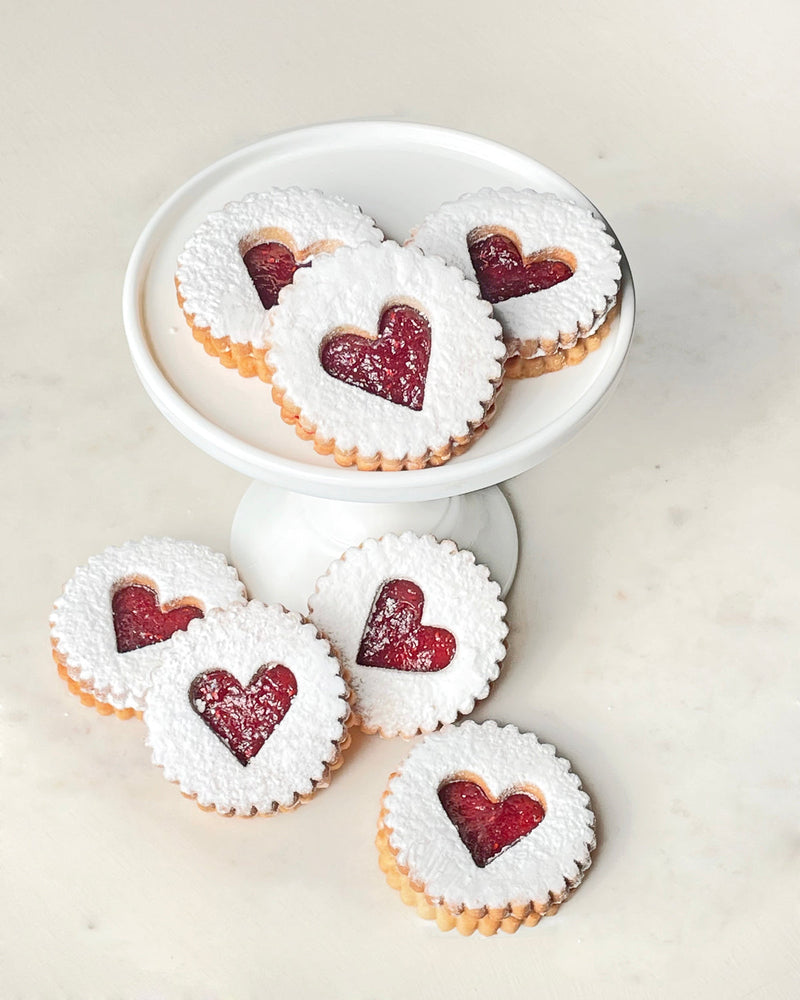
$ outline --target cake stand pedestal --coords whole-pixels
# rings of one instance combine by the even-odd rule
[[[303,610],[316,580],[347,548],[358,545],[366,538],[407,531],[452,539],[459,547],[471,550],[478,561],[487,564],[505,596],[515,576],[518,553],[517,531],[512,511],[501,490],[495,486],[477,492],[436,500],[393,503],[363,503],[330,500],[291,492],[257,481],[248,488],[235,514],[231,532],[231,557],[251,594],[266,602],[277,601]]]
[[[347,548],[369,537],[406,530],[451,538],[486,563],[505,593],[512,583],[517,562],[517,533],[512,512],[497,484],[532,468],[570,439],[598,410],[619,379],[632,338],[635,308],[633,283],[623,254],[618,316],[604,345],[578,366],[540,378],[508,382],[499,395],[496,418],[487,432],[464,454],[437,468],[384,473],[338,468],[331,458],[319,456],[283,422],[266,386],[257,379],[244,379],[208,358],[191,337],[175,298],[173,279],[177,257],[189,236],[205,217],[229,201],[272,186],[318,188],[361,205],[391,238],[404,242],[412,228],[441,203],[484,186],[526,188],[553,192],[598,211],[574,186],[544,166],[514,150],[468,134],[426,125],[370,121],[329,124],[272,135],[211,165],[176,191],[147,224],[131,256],[123,292],[123,320],[134,365],[148,394],[170,422],[202,450],[253,479],[232,521],[231,555],[252,596],[303,610],[318,576]]]

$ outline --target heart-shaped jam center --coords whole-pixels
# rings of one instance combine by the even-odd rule
[[[534,830],[545,818],[545,810],[541,802],[531,794],[517,791],[492,800],[480,784],[466,779],[456,779],[444,783],[438,790],[439,799],[448,817],[455,827],[462,841],[468,850],[476,866],[483,868],[505,851]]]
[[[569,264],[555,256],[549,251],[523,256],[519,242],[511,233],[492,232],[480,229],[472,232],[467,238],[469,254],[483,298],[494,304],[549,288],[572,277],[573,269]]]
[[[244,254],[242,259],[265,309],[269,309],[277,304],[279,294],[282,288],[291,283],[297,269],[312,265],[310,260],[299,263],[291,249],[279,242],[270,241],[254,245]]]
[[[320,352],[320,361],[325,371],[334,378],[372,394],[417,411],[422,410],[431,348],[431,332],[428,320],[421,312],[407,304],[395,304],[384,309],[380,317],[377,336],[373,338],[366,331],[350,332],[334,331],[324,339]]]
[[[187,603],[167,611],[161,608],[156,590],[143,584],[133,583],[121,586],[113,593],[111,601],[112,615],[118,653],[124,653],[169,639],[175,632],[185,630],[191,620],[203,616],[203,609]]]
[[[196,676],[189,687],[189,700],[193,709],[244,767],[259,753],[266,741],[285,716],[297,691],[296,677],[289,668],[279,664],[259,668],[245,687],[230,673],[222,669],[212,669]]]
[[[390,580],[377,593],[363,633],[356,661],[359,665],[420,672],[433,672],[443,669],[452,661],[456,650],[456,640],[453,634],[445,628],[421,624],[424,605],[424,593],[417,584],[406,580]]]

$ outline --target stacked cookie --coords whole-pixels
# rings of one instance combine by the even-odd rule
[[[143,717],[155,764],[202,808],[235,817],[291,811],[329,783],[332,772],[343,763],[352,725],[388,738],[424,736],[390,779],[383,798],[377,843],[380,864],[389,882],[422,916],[466,934],[515,930],[553,912],[580,882],[594,844],[593,817],[578,778],[552,748],[510,726],[453,722],[487,696],[505,658],[506,609],[486,567],[451,542],[408,533],[369,540],[343,554],[316,583],[306,616],[250,599],[226,557],[194,543],[149,538],[107,550],[76,571],[56,603],[50,621],[54,657],[72,691],[105,714]]]
[[[443,206],[423,221],[403,247],[385,240],[373,220],[340,198],[294,188],[251,195],[209,216],[192,235],[179,259],[175,278],[179,302],[196,339],[224,365],[269,383],[284,420],[323,454],[363,470],[417,469],[439,464],[464,451],[488,427],[503,378],[537,375],[580,362],[609,332],[620,279],[620,254],[602,222],[589,210],[548,193],[486,189]]]

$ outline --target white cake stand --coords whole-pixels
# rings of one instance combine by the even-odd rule
[[[323,125],[272,135],[215,163],[188,181],[160,208],[143,231],[131,256],[123,291],[123,319],[134,365],[148,394],[173,426],[207,453],[254,479],[234,516],[230,552],[252,596],[304,610],[316,578],[346,547],[387,531],[427,531],[472,549],[507,592],[517,564],[517,532],[509,506],[497,485],[535,466],[567,441],[596,412],[620,376],[633,333],[635,293],[624,254],[619,316],[605,344],[579,365],[544,377],[507,383],[499,397],[497,417],[489,430],[468,452],[438,468],[398,472],[366,472],[338,467],[331,458],[320,456],[283,423],[264,383],[223,368],[194,342],[176,301],[173,279],[178,255],[188,237],[207,214],[250,192],[274,186],[314,187],[358,203],[389,236],[403,243],[414,225],[441,203],[484,186],[529,187],[562,195],[594,208],[586,198],[563,178],[521,153],[473,135],[420,124],[360,121]]]

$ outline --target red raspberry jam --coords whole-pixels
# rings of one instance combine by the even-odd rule
[[[223,669],[213,669],[200,674],[192,682],[189,689],[189,700],[193,709],[243,766],[247,766],[251,759],[257,755],[266,741],[285,716],[297,691],[297,683],[293,672],[283,665],[263,665],[253,676],[247,686],[243,687],[233,675]]]
[[[569,264],[557,259],[523,259],[519,244],[508,236],[498,233],[476,235],[470,234],[467,238],[469,253],[483,298],[493,304],[546,289],[568,279],[574,274]]]
[[[427,318],[411,306],[402,304],[388,307],[382,311],[376,339],[359,333],[332,333],[323,341],[320,352],[320,361],[325,371],[333,377],[365,391],[417,411],[422,410],[431,348],[431,331]]]
[[[456,639],[448,629],[420,624],[424,606],[424,593],[417,584],[406,580],[391,580],[383,585],[376,596],[363,633],[356,661],[360,665],[381,667],[406,671],[433,672],[443,669],[452,661],[456,650]]]
[[[111,602],[113,623],[116,637],[117,651],[122,653],[167,640],[177,631],[185,630],[191,620],[203,617],[203,611],[198,607],[191,605],[183,605],[164,612],[160,606],[157,591],[140,583],[121,586],[113,593]]]
[[[296,269],[310,266],[311,260],[301,263],[297,262],[291,250],[283,244],[276,242],[266,242],[252,247],[243,256],[243,261],[265,309],[269,309],[276,305],[281,289],[292,282]]]
[[[544,807],[532,794],[517,792],[506,795],[494,802],[479,784],[465,779],[457,779],[444,783],[439,789],[439,799],[448,817],[455,827],[462,841],[470,853],[476,866],[484,868],[502,853],[534,830],[545,817]]]

